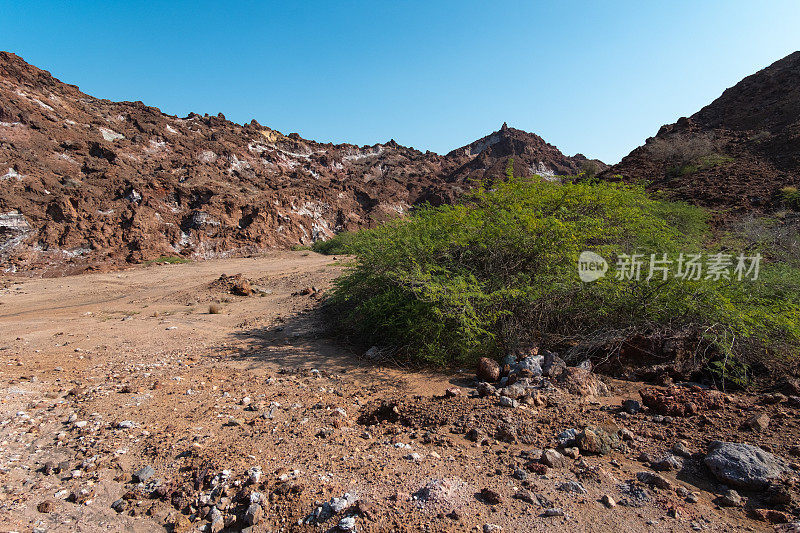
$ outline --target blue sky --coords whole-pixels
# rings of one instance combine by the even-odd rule
[[[246,122],[253,118],[285,133],[295,132],[314,140],[371,144],[393,139],[402,144],[444,153],[496,130],[505,120],[511,126],[537,133],[569,155],[579,152],[614,163],[666,123],[695,112],[741,78],[800,48],[800,1],[669,1],[437,2],[433,1],[239,2],[139,2],[105,1],[35,2],[0,0],[0,49],[9,50],[89,94],[115,100],[140,100],[175,115],[223,112],[231,121]]]

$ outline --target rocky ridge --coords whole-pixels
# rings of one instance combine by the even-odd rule
[[[605,179],[648,180],[652,189],[665,190],[675,197],[705,206],[732,208],[743,210],[778,210],[786,207],[782,189],[800,186],[800,70],[800,50],[747,77],[723,92],[721,96],[688,118],[680,118],[676,123],[662,126],[655,137],[648,138],[645,143],[602,174]]]
[[[340,231],[368,227],[403,214],[417,204],[450,202],[478,182],[500,178],[511,157],[520,176],[536,173],[549,177],[577,173],[587,161],[582,155],[568,157],[536,135],[507,127],[446,155],[424,152],[393,142],[364,146],[314,142],[293,133],[286,135],[256,122],[239,125],[218,116],[192,114],[181,119],[139,102],[114,102],[91,97],[10,53],[1,52],[0,61],[0,252],[11,271],[74,263],[74,270],[99,263],[133,262],[175,255],[199,258],[249,253],[270,248],[310,244]]]

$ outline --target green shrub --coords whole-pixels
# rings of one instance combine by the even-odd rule
[[[667,176],[670,177],[686,176],[702,170],[705,170],[726,164],[735,160],[732,157],[717,153],[703,156],[691,162],[685,163],[671,167],[667,171]]]
[[[322,241],[323,240],[317,241],[311,246],[311,250],[321,254],[330,255],[344,255],[350,253],[349,247],[356,237],[357,233],[343,232],[328,240]]]
[[[492,191],[480,190],[462,205],[421,208],[408,218],[394,221],[375,229],[340,236],[324,245],[356,256],[348,271],[337,280],[326,305],[341,331],[363,345],[390,346],[409,359],[439,364],[471,360],[480,355],[502,355],[532,342],[571,345],[601,340],[611,332],[644,332],[691,327],[704,332],[720,353],[738,357],[745,351],[762,354],[779,346],[796,346],[800,337],[798,300],[784,294],[764,276],[759,282],[666,280],[649,282],[605,277],[589,284],[578,280],[577,259],[583,250],[592,250],[613,263],[619,253],[676,253],[702,250],[708,235],[707,214],[700,209],[648,196],[642,187],[613,183],[569,183],[559,185],[532,179],[496,184]]]
[[[161,256],[159,258],[147,261],[145,265],[158,264],[179,264],[190,263],[191,260],[183,257],[177,256]]]
[[[795,187],[788,186],[781,189],[783,201],[787,208],[795,210],[800,211],[800,191]]]

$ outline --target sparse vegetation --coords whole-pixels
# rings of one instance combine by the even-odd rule
[[[800,338],[800,278],[792,269],[766,268],[759,282],[666,279],[649,283],[606,277],[590,284],[580,282],[577,275],[577,258],[582,250],[593,250],[613,263],[619,253],[673,253],[703,250],[708,231],[705,212],[687,205],[654,199],[639,187],[620,184],[568,183],[560,186],[533,179],[497,184],[494,191],[479,191],[463,205],[419,209],[412,217],[369,230],[328,240],[325,247],[357,256],[349,271],[338,279],[327,306],[343,332],[365,345],[390,345],[407,358],[439,364],[470,360],[478,355],[507,353],[534,341],[592,350],[613,332],[647,332],[691,328],[702,331],[711,349],[707,352],[731,360],[747,355],[775,356],[795,350]]]
[[[783,201],[787,208],[798,211],[800,211],[800,192],[797,187],[788,186],[781,189]]]
[[[176,256],[163,256],[156,259],[150,260],[146,262],[146,265],[159,264],[181,264],[190,263],[191,260],[184,257]]]
[[[733,162],[733,158],[722,153],[722,146],[713,133],[705,133],[696,135],[680,134],[655,138],[645,145],[645,149],[653,159],[662,163],[667,167],[667,177],[687,176],[696,172]]]

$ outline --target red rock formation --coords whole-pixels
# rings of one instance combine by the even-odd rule
[[[406,212],[418,202],[450,202],[477,180],[500,178],[510,157],[514,157],[517,173],[576,173],[586,160],[581,156],[567,157],[537,136],[507,127],[445,156],[404,147],[392,141],[371,146],[322,144],[276,131],[255,122],[240,126],[220,116],[173,117],[138,102],[113,102],[90,97],[8,52],[0,55],[0,213],[27,224],[25,231],[0,225],[0,250],[9,268],[25,269],[68,261],[83,264],[145,260],[165,255],[205,257],[311,243],[340,231],[368,227]]]

